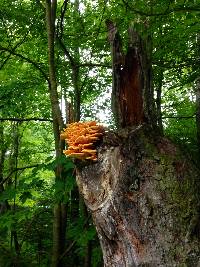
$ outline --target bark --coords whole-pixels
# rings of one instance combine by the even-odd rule
[[[200,227],[199,176],[199,171],[183,155],[179,149],[164,137],[155,137],[147,125],[121,130],[117,134],[107,133],[104,137],[103,142],[98,150],[98,162],[77,168],[77,182],[86,204],[91,213],[97,230],[103,253],[104,267],[164,266],[198,266],[200,254],[199,240],[200,236]]]

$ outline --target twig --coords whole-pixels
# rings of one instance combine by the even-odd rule
[[[34,118],[0,118],[0,121],[15,121],[19,122],[28,121],[42,121],[53,122],[53,120],[51,119],[42,118],[38,118],[32,117]]]
[[[11,54],[18,57],[31,64],[38,70],[39,70],[42,75],[49,84],[50,84],[50,83],[49,79],[47,75],[38,64],[38,63],[35,62],[31,59],[22,55],[22,54],[15,52],[14,49],[10,49],[2,46],[0,46],[0,50],[3,51],[9,52]]]
[[[59,261],[62,260],[65,255],[73,248],[77,241],[78,240],[74,240],[61,255],[59,259]],[[85,230],[86,227],[89,220],[91,216],[90,214],[86,219],[83,226],[84,230]]]
[[[19,167],[14,169],[9,173],[7,177],[3,179],[0,183],[0,186],[4,184],[8,179],[11,179],[9,178],[13,175],[12,174],[18,171],[22,170],[22,171],[26,169],[38,167],[39,166],[43,164],[34,164],[36,165],[32,165],[23,167]]]
[[[132,11],[137,14],[144,16],[149,16],[147,17],[154,16],[163,16],[168,15],[174,12],[191,12],[189,11],[199,12],[200,10],[200,6],[198,5],[191,7],[187,7],[181,6],[173,8],[170,9],[168,5],[167,9],[163,12],[159,13],[150,13],[144,12],[140,10],[136,9],[132,7],[124,0],[122,0],[122,1],[127,8],[131,11]]]
[[[175,119],[194,119],[195,117],[195,115],[191,116],[168,116],[162,117],[162,119],[166,119],[170,118]]]

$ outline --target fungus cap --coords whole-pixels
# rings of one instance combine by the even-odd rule
[[[94,150],[94,145],[96,141],[101,140],[99,139],[103,136],[104,130],[103,126],[99,125],[95,121],[91,121],[89,122],[77,122],[69,124],[68,124],[66,129],[62,132],[60,137],[65,140],[68,145],[68,149],[63,151],[63,153],[69,157],[72,157],[84,160],[88,160],[97,161],[97,152],[95,148]]]

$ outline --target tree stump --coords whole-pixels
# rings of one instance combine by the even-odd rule
[[[199,265],[200,250],[199,245],[200,232],[199,195],[199,174],[197,169],[182,155],[180,150],[167,139],[163,137],[155,137],[149,134],[149,129],[144,126],[139,126],[120,131],[118,134],[108,133],[104,136],[104,140],[98,150],[98,162],[87,166],[77,167],[77,183],[87,206],[92,215],[102,248],[105,267],[164,266],[162,267],[189,266],[194,267]]]

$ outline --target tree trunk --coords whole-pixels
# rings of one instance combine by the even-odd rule
[[[6,152],[7,148],[6,147],[4,137],[4,131],[3,122],[1,122],[0,127],[0,194],[4,192],[4,187],[3,183],[4,175],[4,165]],[[0,215],[1,215],[7,211],[8,207],[8,202],[6,201],[1,201],[0,204]]]
[[[200,162],[200,78],[198,78],[196,82],[196,121],[197,133],[197,137],[198,153],[198,162]]]
[[[164,72],[162,68],[161,67],[158,71],[157,77],[156,90],[156,109],[157,113],[158,127],[160,131],[161,134],[163,134],[163,131],[162,116],[161,99],[162,93],[163,80],[164,76]]]
[[[98,152],[98,162],[84,167],[77,167],[77,181],[88,208],[91,212],[97,230],[103,253],[105,267],[161,266],[198,266],[198,260],[200,256],[199,245],[200,234],[199,221],[200,217],[199,192],[199,173],[170,141],[164,137],[150,138],[150,129],[143,127],[137,129],[123,130],[117,134],[106,134]]]
[[[147,51],[142,40],[135,31],[129,30],[129,37],[130,41],[124,63],[117,62],[117,56],[120,60],[122,53],[120,39],[115,26],[112,22],[107,22],[112,49],[113,59],[113,87],[112,96],[113,110],[118,128],[117,133],[108,132],[104,135],[102,144],[98,148],[98,162],[85,164],[77,165],[77,182],[86,204],[92,215],[102,248],[105,267],[135,267],[147,266],[151,267],[160,266],[166,267],[187,266],[199,266],[200,249],[199,245],[200,233],[200,210],[199,191],[200,185],[199,172],[180,151],[177,147],[166,138],[158,135],[154,105],[151,75],[151,65],[148,60]]]
[[[64,128],[64,123],[59,105],[59,101],[57,89],[56,73],[55,58],[55,25],[57,4],[57,0],[46,0],[46,21],[48,41],[48,52],[49,74],[49,92],[51,104],[52,112],[53,123],[53,127],[55,142],[55,146],[57,165],[55,171],[56,180],[55,181],[56,183],[65,179],[64,174],[63,166],[59,161],[63,151],[64,147],[64,142],[60,140],[60,131]],[[62,262],[60,259],[60,257],[64,251],[65,240],[66,230],[66,211],[67,207],[65,203],[59,201],[55,204],[54,209],[53,236],[53,244],[52,263],[52,267],[59,267],[63,266]]]
[[[196,120],[197,136],[198,153],[198,161],[200,164],[200,76],[199,76],[196,81],[196,91],[195,89],[196,93]],[[200,58],[200,34],[198,34],[197,37],[197,59],[199,62]]]

